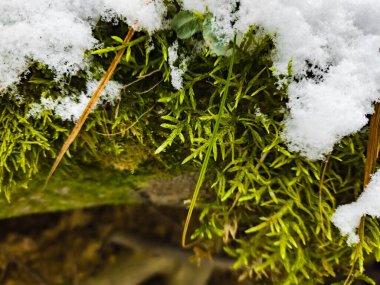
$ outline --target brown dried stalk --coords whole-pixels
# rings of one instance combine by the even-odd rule
[[[45,187],[57,168],[64,155],[79,133],[87,118],[93,108],[96,104],[100,97],[100,96],[106,85],[112,76],[123,55],[125,48],[119,50],[115,56],[107,71],[101,80],[97,88],[90,99],[81,116],[63,145],[45,181]],[[128,32],[125,38],[123,43],[126,44],[130,41],[134,34],[135,30],[131,27]]]
[[[366,157],[365,170],[363,184],[363,191],[369,182],[371,174],[374,172],[379,154],[380,134],[380,103],[375,104],[375,111],[370,120],[369,134],[367,146],[367,152]],[[361,241],[365,240],[364,239],[365,221],[365,216],[363,216],[360,221],[358,232]],[[358,258],[358,254],[356,254],[355,259],[352,265],[349,273],[343,285],[349,284],[351,280],[356,262]],[[361,243],[358,243],[357,246],[361,246]]]
[[[363,185],[364,189],[369,182],[371,174],[374,172],[379,153],[380,135],[380,103],[377,103],[375,107],[375,113],[371,117],[370,122],[369,135],[367,147],[367,151],[365,169]],[[359,228],[359,235],[362,241],[364,237],[364,232],[365,218],[362,216]]]
[[[380,103],[377,103],[375,107],[375,113],[371,117],[370,123],[369,136],[367,148],[367,156],[365,170],[364,183],[364,187],[367,185],[370,179],[370,175],[374,172],[379,153],[380,133]]]

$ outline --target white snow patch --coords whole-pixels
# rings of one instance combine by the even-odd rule
[[[27,70],[30,63],[35,61],[45,64],[55,72],[58,80],[65,75],[71,75],[86,68],[87,64],[84,58],[84,51],[93,49],[98,41],[92,36],[92,28],[102,15],[109,20],[116,16],[125,20],[137,30],[144,29],[150,33],[161,28],[163,24],[163,18],[167,12],[162,0],[130,0],[126,1],[110,0],[37,0],[9,0],[0,2],[0,53],[0,90],[18,81],[21,74]]]
[[[181,2],[183,10],[187,10],[196,12],[204,14],[207,12],[207,8],[211,5],[213,1],[207,0],[182,0]]]
[[[235,29],[232,25],[232,23],[237,20],[235,12],[237,7],[237,0],[182,0],[182,9],[202,13],[210,12],[213,16],[211,22],[213,31],[222,45],[227,45],[229,41],[233,40]]]
[[[288,90],[289,98],[288,105],[290,112],[285,122],[283,137],[291,149],[311,159],[322,159],[324,155],[331,152],[334,146],[340,139],[361,129],[367,122],[367,115],[373,112],[373,102],[379,100],[380,78],[380,26],[377,21],[380,10],[380,2],[375,0],[356,1],[352,0],[338,1],[316,0],[241,0],[236,13],[236,1],[228,0],[183,0],[183,8],[194,11],[210,12],[214,15],[213,30],[228,42],[234,33],[246,33],[251,26],[259,26],[272,36],[276,47],[273,57],[276,74],[286,74],[289,61],[293,62],[293,74],[298,79],[291,82]],[[308,72],[314,73],[314,79],[307,76]]]
[[[75,122],[79,119],[82,114],[92,95],[98,86],[99,82],[95,80],[87,81],[87,91],[80,94],[76,96],[66,96],[55,99],[50,97],[46,98],[41,98],[41,102],[38,104],[36,103],[32,104],[31,108],[28,114],[31,117],[39,118],[43,112],[48,110],[53,112],[57,116],[59,116],[63,121],[67,120]],[[108,83],[103,91],[99,101],[97,103],[96,107],[107,102],[113,104],[120,98],[120,92],[122,88],[121,84],[115,81],[110,81]]]
[[[166,14],[166,8],[162,0],[127,0],[123,1],[119,0],[105,0],[105,7],[112,10],[115,14],[124,19],[128,24],[128,25],[132,26],[137,30],[143,29],[151,33],[160,29],[161,29],[163,22],[163,18]]]
[[[340,231],[343,236],[348,236],[347,244],[351,244],[359,242],[359,237],[356,231],[359,226],[361,217],[367,215],[375,217],[380,218],[380,171],[378,171],[372,175],[371,180],[356,202],[339,206],[336,210],[331,219],[334,224]]]
[[[252,1],[242,0],[238,14],[239,19],[235,26],[236,30],[242,32],[247,31],[250,25],[259,25],[272,35],[277,49],[273,57],[277,73],[286,73],[289,60],[293,59],[293,71],[295,76],[300,79],[291,82],[288,90],[290,114],[286,120],[283,136],[292,151],[297,151],[311,159],[322,159],[324,155],[331,152],[335,144],[343,137],[356,132],[368,123],[366,115],[373,113],[373,102],[379,100],[380,78],[380,28],[377,21],[380,10],[380,3],[374,0],[358,1],[351,0],[339,1],[317,0],[319,1],[292,0]],[[316,77],[312,78],[306,76],[307,71],[312,71]]]
[[[188,59],[183,57],[184,56],[180,57],[178,55],[178,43],[176,40],[171,47],[168,48],[168,62],[171,69],[171,83],[174,88],[178,90],[180,90],[183,86],[182,87],[183,82],[183,78],[182,77],[185,72],[187,68],[187,65]],[[178,61],[179,61],[179,63],[177,67],[176,64]]]
[[[74,13],[62,5],[55,5],[44,0],[34,0],[28,1],[18,0],[0,1],[0,39],[0,86],[4,88],[19,80],[19,75],[27,70],[29,64],[32,60],[40,62],[49,66],[60,77],[66,74],[73,74],[85,67],[85,62],[83,59],[83,52],[90,49],[96,44],[96,40],[92,37],[92,33],[90,24],[82,20],[79,15]]]

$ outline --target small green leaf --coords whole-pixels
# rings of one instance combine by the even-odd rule
[[[171,24],[173,29],[176,33],[179,39],[187,39],[189,38],[196,33],[201,31],[202,27],[200,19],[193,12],[187,11],[181,11],[173,17]]]
[[[172,132],[166,140],[156,149],[155,154],[157,154],[164,151],[166,148],[167,147],[171,145],[176,137],[181,133],[182,129],[181,127],[178,128],[173,130]]]
[[[172,129],[173,130],[179,128],[175,125],[173,125],[165,123],[163,124],[160,125],[160,126],[167,129]]]
[[[212,19],[213,17],[210,13],[205,19],[203,23],[203,37],[206,43],[212,51],[214,53],[219,56],[225,55],[228,49],[228,40],[226,40],[227,35],[218,35],[216,34],[214,28],[213,30]]]
[[[32,84],[42,85],[51,86],[54,84],[54,81],[42,78],[32,77],[28,82]]]
[[[123,39],[117,36],[111,36],[112,39],[119,43],[123,43],[122,44],[124,43]]]
[[[257,225],[246,230],[245,229],[245,233],[247,233],[247,234],[256,232],[266,227],[267,227],[268,224],[266,222],[262,222],[264,223],[261,223]]]
[[[129,47],[128,46],[127,51],[125,56],[126,62],[129,62],[131,57],[131,48]]]
[[[326,259],[322,259],[322,265],[323,267],[329,274],[330,275],[334,277],[336,276],[336,275],[332,267]]]
[[[96,54],[101,54],[110,52],[119,50],[115,47],[107,47],[105,48],[99,49],[91,52],[91,54],[95,55]]]
[[[366,274],[362,274],[358,276],[354,276],[358,279],[363,281],[367,283],[367,284],[376,285],[376,281],[375,281],[371,278],[370,277],[365,275]]]

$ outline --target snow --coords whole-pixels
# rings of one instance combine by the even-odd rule
[[[99,82],[95,80],[91,80],[87,82],[87,91],[83,92],[76,96],[63,96],[56,99],[49,97],[45,98],[41,98],[41,102],[39,104],[35,103],[31,105],[31,108],[28,113],[29,117],[39,118],[44,111],[52,111],[55,115],[59,117],[63,120],[67,120],[75,122],[79,119],[94,92],[99,84]],[[120,92],[122,88],[121,84],[115,81],[109,81],[102,93],[100,99],[97,103],[97,107],[98,106],[106,102],[113,104],[120,98]]]
[[[65,75],[72,75],[81,70],[86,68],[87,63],[84,57],[84,51],[93,49],[98,44],[92,33],[93,26],[101,16],[110,20],[116,16],[125,20],[137,30],[145,30],[151,33],[161,28],[166,11],[162,1],[132,0],[125,1],[111,0],[9,0],[0,2],[0,39],[0,90],[18,81],[21,74],[27,70],[30,63],[36,61],[45,64],[55,72],[58,80]]]
[[[160,29],[162,25],[163,19],[166,13],[166,9],[164,5],[163,1],[141,0],[129,0],[125,1],[115,0],[105,0],[105,6],[110,9],[118,16],[125,20],[129,25],[134,27],[134,29],[139,30],[143,29],[151,33],[155,31]]]
[[[373,113],[373,103],[379,101],[380,79],[380,27],[378,19],[380,12],[380,2],[375,0],[354,1],[304,0],[181,0],[182,8],[203,13],[212,12],[212,29],[223,43],[229,43],[235,33],[244,34],[252,26],[258,26],[272,36],[275,46],[272,56],[274,62],[275,74],[286,74],[288,65],[291,59],[294,78],[289,84],[288,93],[289,97],[288,112],[282,137],[292,151],[298,152],[310,159],[323,159],[343,137],[356,132],[368,123],[367,115]],[[0,37],[4,40],[0,41],[0,90],[18,81],[21,74],[27,70],[30,63],[36,61],[46,64],[57,74],[57,80],[66,75],[73,75],[79,70],[86,69],[88,64],[83,56],[85,51],[93,49],[99,43],[92,37],[92,28],[101,15],[106,19],[121,18],[138,30],[144,30],[151,33],[166,27],[166,10],[162,0],[130,0],[126,1],[114,0],[9,0],[0,2]],[[179,48],[174,46],[169,49],[169,64],[172,70],[172,84],[177,89],[182,88],[182,76],[187,64],[182,58],[175,58]]]
[[[96,42],[92,35],[91,28],[89,24],[81,20],[80,17],[67,9],[60,9],[59,5],[49,7],[49,1],[37,0],[30,1],[12,0],[12,1],[0,1],[0,13],[2,16],[0,19],[0,48],[0,87],[6,87],[19,80],[19,75],[26,71],[31,60],[38,61],[47,65],[56,72],[58,77],[68,74],[73,74],[86,66],[83,57],[84,51],[92,48]]]
[[[4,39],[0,41],[0,91],[18,81],[23,73],[27,71],[30,64],[35,61],[47,65],[56,75],[57,82],[66,75],[74,75],[80,70],[86,70],[88,64],[84,57],[85,51],[90,50],[97,46],[99,42],[93,37],[92,29],[102,15],[105,19],[111,20],[117,17],[125,20],[137,30],[145,30],[151,33],[161,28],[166,11],[162,1],[154,1],[132,0],[125,1],[109,0],[31,0],[27,1],[19,0],[0,1],[0,38]],[[56,115],[65,120],[77,121],[89,100],[98,83],[92,80],[87,82],[87,93],[66,95],[57,99],[47,98],[42,98],[40,104],[33,104],[29,113],[29,117],[39,117],[44,110],[51,110]],[[115,82],[109,82],[102,94],[100,102],[108,102],[113,103],[119,97],[121,86]]]
[[[219,1],[215,0],[197,1],[183,0],[183,8],[204,13],[208,11],[214,14],[214,28],[221,37],[231,40],[234,33],[246,33],[251,26],[259,26],[272,35],[276,48],[273,54],[274,66],[277,74],[286,74],[289,62],[292,59],[294,80],[290,83],[288,91],[289,99],[288,105],[289,114],[284,122],[285,126],[282,136],[292,151],[298,152],[312,160],[324,158],[343,137],[356,132],[368,123],[366,115],[373,113],[373,102],[379,100],[380,78],[380,27],[378,19],[380,12],[380,2],[373,0],[357,1],[351,0],[339,1],[317,0],[310,1],[300,0],[242,0],[236,13],[236,1],[227,0]],[[306,76],[312,71],[314,77]]]
[[[183,0],[182,5],[183,9],[197,12],[202,13],[210,12],[213,16],[212,21],[212,30],[219,40],[221,44],[226,44],[233,39],[235,30],[231,23],[236,20],[235,12],[237,5],[237,1],[235,0]]]
[[[212,6],[215,2],[216,1],[202,0],[204,1],[196,0],[183,0],[179,2],[181,2],[182,8],[184,10],[194,11],[203,14],[205,14],[207,11],[208,6]]]
[[[352,203],[339,206],[336,210],[331,220],[334,224],[340,231],[343,236],[348,236],[347,244],[351,244],[359,242],[359,237],[356,231],[359,226],[361,217],[367,215],[375,217],[380,218],[380,201],[379,197],[380,189],[380,169],[374,174],[372,175],[371,179],[364,192],[363,191],[357,201]]]
[[[168,58],[169,66],[171,69],[171,83],[174,88],[178,90],[180,90],[183,86],[182,87],[183,80],[182,75],[186,72],[188,59],[183,57],[184,56],[179,57],[178,54],[178,43],[176,40],[171,47],[168,48]],[[177,64],[178,66],[175,65]]]
[[[380,58],[379,50],[380,40],[380,31],[377,24],[376,16],[380,6],[378,1],[329,1],[325,0],[313,1],[288,0],[258,1],[254,2],[243,0],[241,6],[239,20],[235,27],[240,31],[246,31],[249,25],[254,23],[263,27],[266,31],[275,35],[274,40],[277,47],[276,52],[273,56],[277,73],[286,73],[289,58],[293,60],[293,71],[295,76],[301,80],[291,82],[288,89],[289,101],[288,105],[289,114],[285,122],[285,128],[282,136],[292,151],[297,151],[310,159],[321,159],[333,150],[334,145],[343,137],[356,132],[368,123],[366,115],[373,112],[373,102],[379,100]],[[306,76],[306,71],[312,71],[316,77],[312,78]],[[368,21],[367,14],[371,17],[373,21]]]

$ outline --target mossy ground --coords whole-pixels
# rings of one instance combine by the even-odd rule
[[[44,172],[38,176],[33,178],[27,189],[21,189],[17,190],[13,193],[11,203],[3,199],[0,202],[0,219],[9,218],[37,213],[64,211],[102,205],[133,204],[140,204],[141,200],[136,191],[148,181],[154,178],[154,174],[134,174],[104,169],[97,169],[90,166],[80,169],[78,168],[73,171],[58,171],[47,187],[44,187],[45,180],[47,173]]]

